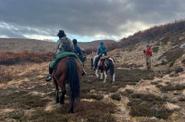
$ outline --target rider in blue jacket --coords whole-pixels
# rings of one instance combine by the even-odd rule
[[[98,48],[97,53],[99,55],[104,55],[102,54],[107,55],[107,49],[102,41],[101,43],[100,41],[100,44]]]
[[[81,56],[82,54],[82,52],[80,48],[77,43],[77,40],[75,39],[73,39],[74,51],[78,56]]]

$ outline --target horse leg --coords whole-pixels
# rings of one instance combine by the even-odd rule
[[[59,92],[60,91],[56,90],[56,98],[55,96],[56,103],[59,103]]]
[[[104,79],[103,83],[106,83],[107,77],[107,73],[108,72],[104,71]]]
[[[70,110],[69,108],[68,113],[74,113],[74,102],[75,102],[74,98],[71,98],[70,103]]]
[[[104,79],[103,78],[103,71],[101,71],[100,76],[100,80]]]
[[[64,78],[65,80],[65,74],[63,72],[63,74],[60,78],[60,84],[59,84],[62,91],[61,90],[62,95],[61,93],[59,100],[60,104],[64,104],[65,95],[66,93],[65,82]]]
[[[60,97],[60,104],[64,104],[65,99],[66,89],[62,89],[62,93]]]
[[[115,72],[112,76],[112,83],[116,82],[115,81]]]
[[[97,77],[98,78],[99,77],[98,70],[97,68],[95,71],[96,78]]]
[[[55,97],[56,103],[59,103],[59,88],[57,83],[55,79],[54,81],[55,87],[56,88],[55,91]]]
[[[91,57],[91,71],[93,68],[93,59]]]

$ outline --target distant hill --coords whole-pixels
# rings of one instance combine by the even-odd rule
[[[28,39],[12,38],[0,38],[0,52],[20,52],[24,51],[33,52],[54,52],[56,48],[56,43],[49,41],[44,41],[32,39]],[[96,51],[97,48],[99,44],[102,40],[95,40],[97,41],[87,42],[81,42],[79,43],[81,47],[87,51],[87,53],[91,53],[92,51]],[[109,49],[110,50],[114,49],[116,46],[116,42],[112,40],[105,40],[104,42],[105,44]]]
[[[109,51],[115,49],[117,46],[117,42],[116,42],[113,40],[94,40],[96,41],[88,42],[81,42],[79,43],[81,47],[85,49],[87,53],[91,53],[92,51],[96,51],[98,47],[100,42],[103,41],[108,49]]]
[[[0,38],[0,51],[3,52],[8,52],[6,51],[13,52],[20,52],[24,51],[35,52],[53,52],[56,46],[56,44],[52,42],[37,40],[31,39],[27,39],[11,38]]]

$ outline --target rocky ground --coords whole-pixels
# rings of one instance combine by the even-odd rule
[[[133,68],[118,68],[116,71],[117,76],[114,84],[109,81],[104,84],[98,79],[96,79],[88,64],[85,67],[88,73],[81,81],[81,101],[78,103],[74,114],[68,114],[67,109],[69,106],[67,98],[66,100],[66,104],[61,106],[62,105],[55,104],[54,97],[54,88],[52,82],[45,82],[44,78],[46,77],[48,63],[35,64],[31,63],[30,64],[7,66],[1,66],[0,69],[0,121],[5,122],[30,121],[37,122],[59,122],[57,121],[66,122],[131,122],[183,122],[185,119],[185,73],[172,72],[169,74],[159,72],[157,68],[153,71],[147,71],[143,69]]]

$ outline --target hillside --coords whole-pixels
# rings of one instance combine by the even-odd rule
[[[184,59],[185,55],[184,56],[185,50],[185,21],[180,21],[178,22],[172,23],[164,25],[157,26],[141,32],[136,33],[130,37],[121,39],[118,43],[118,48],[110,52],[109,54],[114,56],[119,64],[126,67],[137,67],[144,68],[145,66],[145,58],[143,54],[143,50],[145,49],[147,44],[153,45],[152,46],[154,52],[152,60],[153,67],[162,66],[162,65],[167,66],[167,68],[171,67],[174,65],[183,65],[180,62]]]
[[[134,45],[142,42],[151,43],[155,42],[160,43],[160,42],[165,43],[169,42],[169,41],[173,43],[173,45],[178,44],[185,41],[185,21],[178,21],[176,22],[163,25],[156,26],[146,30],[142,31],[140,31],[132,35],[127,38],[125,38],[121,39],[119,43],[121,47],[133,46]]]

